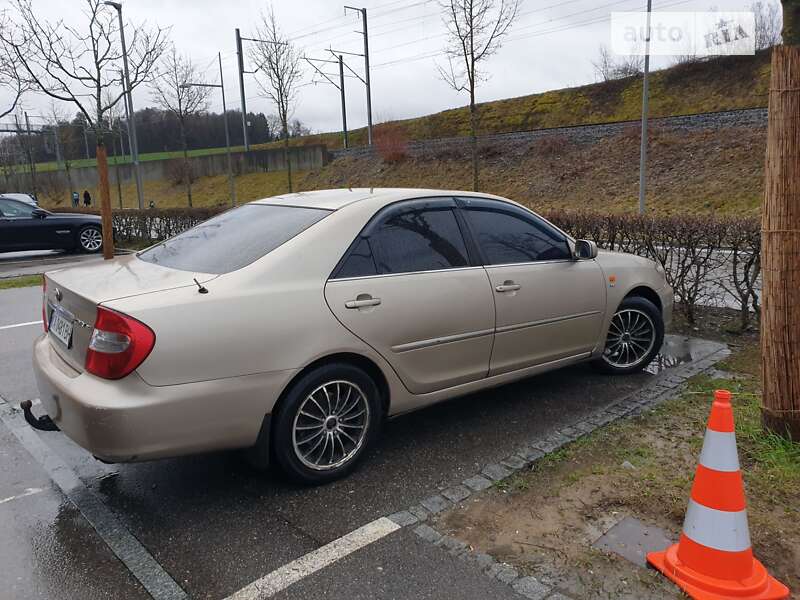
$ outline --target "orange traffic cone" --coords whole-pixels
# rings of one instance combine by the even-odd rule
[[[718,390],[715,395],[680,540],[665,551],[648,553],[647,561],[683,589],[688,595],[697,600],[779,600],[789,597],[789,589],[770,575],[759,561],[753,557],[746,512],[744,490],[737,454],[730,391]]]

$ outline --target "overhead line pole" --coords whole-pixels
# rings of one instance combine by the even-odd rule
[[[646,176],[648,133],[649,99],[649,78],[650,56],[651,28],[652,0],[647,0],[647,15],[645,49],[645,60],[643,77],[642,110],[639,186],[639,214],[644,214],[646,207]]]
[[[38,200],[37,196],[36,179],[36,173],[35,162],[33,156],[33,151],[31,147],[31,133],[29,116],[27,112],[25,112],[25,118],[27,134],[27,142],[29,150],[29,154],[31,174],[32,190],[34,199]]]
[[[344,73],[344,64],[342,55],[340,54],[338,58],[339,67],[340,85],[341,104],[343,129],[343,145],[346,150],[349,146],[346,114],[345,78]]]
[[[236,195],[235,184],[233,174],[233,166],[229,130],[227,118],[223,118],[226,143],[227,165],[228,171],[229,193],[232,206],[236,206]],[[224,80],[221,57],[221,53],[218,53],[218,57],[220,77],[220,84],[200,83],[186,83],[179,86],[182,88],[199,87],[208,88],[216,88],[221,89],[223,109],[223,114],[226,115],[226,100],[224,88]]]
[[[250,71],[246,71],[244,67],[244,57],[242,41],[250,41],[254,42],[281,45],[286,45],[286,42],[275,42],[271,41],[245,37],[241,36],[239,27],[235,29],[236,42],[236,47],[238,63],[239,84],[240,90],[244,147],[246,152],[250,150],[248,131],[246,100],[244,84],[244,73],[255,74],[258,70]]]
[[[242,38],[238,27],[235,31],[239,82],[242,118],[243,140],[245,153],[250,150],[247,128],[247,117],[246,100],[244,84],[244,58],[242,44]]]
[[[304,56],[303,59],[318,73],[329,83],[340,91],[341,99],[342,118],[343,128],[343,142],[344,148],[348,148],[349,144],[346,115],[346,109],[344,64],[342,54],[337,55],[334,52],[334,56],[338,60],[312,59]],[[325,73],[314,64],[315,62],[337,64],[339,68],[339,78],[340,82],[338,85],[331,79],[329,75]]]
[[[350,10],[359,12],[361,16],[363,29],[362,29],[364,53],[363,53],[365,64],[365,84],[366,90],[368,133],[368,145],[372,145],[373,134],[372,111],[370,73],[369,58],[368,32],[367,17],[367,9],[345,6],[345,11]]]
[[[144,197],[143,184],[139,160],[139,155],[138,140],[135,119],[135,112],[132,97],[132,89],[130,80],[127,51],[124,33],[124,24],[122,14],[122,5],[117,2],[107,1],[103,3],[116,9],[118,15],[120,31],[120,38],[122,49],[124,76],[124,85],[126,89],[129,113],[130,130],[132,135],[129,141],[132,155],[137,192],[138,206],[140,210],[144,208]]]

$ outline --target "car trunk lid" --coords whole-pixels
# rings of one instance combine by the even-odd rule
[[[101,263],[48,272],[45,276],[45,315],[51,327],[54,323],[61,326],[49,332],[54,349],[72,368],[83,372],[87,351],[97,314],[98,305],[122,298],[157,292],[169,289],[198,285],[194,282],[204,283],[214,279],[217,275],[177,270],[139,260],[134,254]],[[71,330],[63,321],[73,324]]]

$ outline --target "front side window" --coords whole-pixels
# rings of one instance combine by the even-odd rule
[[[20,202],[3,198],[0,198],[0,213],[7,218],[32,218],[33,211],[36,210],[36,207]]]
[[[510,211],[478,207],[468,207],[465,212],[471,227],[487,263],[493,265],[553,260],[569,260],[571,256],[565,236],[547,223],[536,218],[514,214]]]
[[[382,274],[436,270],[469,266],[464,240],[454,214],[450,208],[422,208],[390,215],[369,237],[369,243],[373,252],[378,272]]]
[[[137,255],[141,260],[175,269],[215,274],[224,274],[244,267],[265,255],[319,221],[332,211],[300,207],[292,207],[264,204],[247,204],[214,217]]]

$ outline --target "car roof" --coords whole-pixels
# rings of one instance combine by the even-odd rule
[[[491,198],[508,202],[507,199],[489,194],[452,190],[442,190],[418,188],[343,188],[286,194],[254,201],[255,204],[270,204],[286,206],[295,206],[333,210],[337,210],[355,202],[368,201],[375,204],[376,209],[395,202],[409,199],[433,197],[450,197],[454,196]]]

